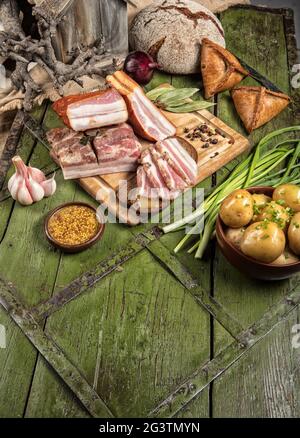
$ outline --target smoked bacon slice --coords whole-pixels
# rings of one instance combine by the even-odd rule
[[[129,119],[136,133],[145,139],[155,142],[163,140],[168,137],[176,135],[176,129],[174,125],[170,123],[162,113],[147,97],[140,86],[134,81],[123,71],[118,71],[111,75],[107,76],[106,80],[123,96],[126,102],[129,115]]]
[[[191,156],[181,144],[177,137],[169,138],[161,142],[158,142],[155,147],[162,154],[164,158],[168,163],[170,167],[174,170],[187,185],[193,185],[197,183],[198,169],[197,164]]]

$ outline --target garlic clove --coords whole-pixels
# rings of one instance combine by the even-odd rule
[[[57,186],[55,179],[55,173],[51,178],[42,182],[41,181],[41,185],[44,190],[44,195],[45,197],[49,197],[51,196],[55,193]]]
[[[17,200],[18,191],[19,189],[22,185],[23,178],[17,175],[16,176],[11,182],[10,188],[9,190],[13,199],[16,200]]]
[[[34,202],[38,202],[43,199],[45,194],[44,191],[43,187],[30,176],[29,176],[27,180],[26,181],[25,179],[27,188],[33,201]]]
[[[27,170],[28,170],[28,175],[32,177],[36,182],[41,183],[46,180],[46,176],[45,175],[40,169],[29,166]]]
[[[25,180],[23,180],[17,191],[16,200],[21,204],[27,206],[32,204],[33,202],[33,200],[26,185]]]
[[[12,187],[13,187],[15,183],[17,178],[17,174],[15,172],[15,174],[11,176],[8,182],[8,190],[11,194]]]

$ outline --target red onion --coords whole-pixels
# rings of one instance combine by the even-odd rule
[[[136,51],[129,54],[125,61],[124,67],[124,71],[138,83],[142,85],[148,84],[151,80],[153,76],[155,68],[159,68],[159,65],[155,62],[151,56],[144,52],[140,51]]]

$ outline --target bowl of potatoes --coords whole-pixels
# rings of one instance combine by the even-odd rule
[[[217,241],[223,254],[231,264],[245,274],[253,278],[268,280],[279,280],[288,278],[300,271],[300,187],[292,184],[283,184],[274,189],[273,187],[254,187],[236,190],[223,200],[217,220],[216,229]]]

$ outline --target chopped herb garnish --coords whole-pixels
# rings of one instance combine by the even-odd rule
[[[259,215],[261,211],[261,207],[259,207],[255,202],[253,205],[253,211],[254,215]]]
[[[267,229],[270,222],[268,219],[264,219],[262,223],[262,227],[263,229]]]

